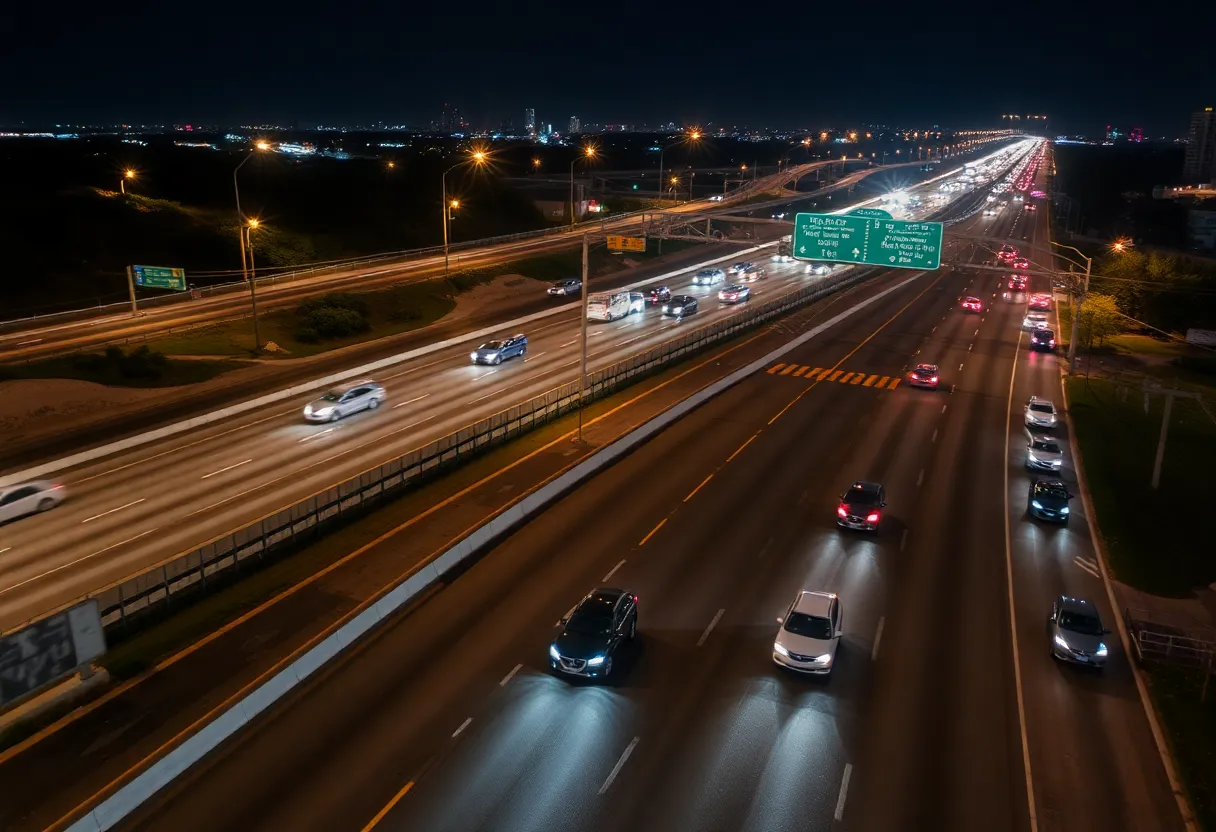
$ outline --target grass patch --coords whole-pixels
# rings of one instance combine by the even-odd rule
[[[61,378],[92,382],[108,386],[150,388],[189,385],[209,380],[223,373],[245,365],[241,362],[218,360],[179,360],[168,357],[163,353],[144,346],[127,352],[113,346],[102,353],[82,353],[55,357],[26,363],[0,366],[0,380]]]
[[[1147,415],[1141,391],[1103,379],[1067,379],[1071,414],[1097,516],[1116,577],[1144,592],[1173,597],[1187,597],[1195,587],[1216,581],[1216,560],[1210,556],[1210,540],[1202,523],[1163,521],[1194,505],[1196,496],[1210,491],[1210,472],[1216,464],[1216,427],[1194,401],[1178,399],[1173,404],[1159,490],[1150,487],[1165,398],[1151,395]]]
[[[1216,684],[1210,683],[1206,703],[1200,700],[1203,682],[1203,672],[1169,667],[1151,666],[1147,668],[1151,689],[1188,793],[1203,829],[1216,829]]]
[[[1135,355],[1169,358],[1179,357],[1190,353],[1189,345],[1182,342],[1160,339],[1138,334],[1120,334],[1109,338],[1105,342],[1120,352]]]

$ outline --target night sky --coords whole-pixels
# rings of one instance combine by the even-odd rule
[[[525,106],[561,131],[572,114],[589,123],[681,123],[800,127],[886,123],[905,125],[993,126],[1004,112],[1048,114],[1051,132],[1098,132],[1109,122],[1120,127],[1143,126],[1149,135],[1184,135],[1190,111],[1216,103],[1216,51],[1209,43],[1216,26],[1216,2],[1101,7],[1090,4],[973,3],[955,10],[938,3],[845,2],[837,3],[481,3],[251,2],[240,5],[179,2],[70,2],[12,5],[0,21],[0,125],[67,123],[400,123],[425,125],[451,100],[474,126],[495,126],[508,117],[520,128]]]

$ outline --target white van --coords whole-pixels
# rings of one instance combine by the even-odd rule
[[[611,293],[595,293],[588,297],[587,314],[588,320],[597,321],[614,321],[627,316],[631,310],[631,298],[629,292],[615,292]]]

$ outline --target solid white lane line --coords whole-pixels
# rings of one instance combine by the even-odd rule
[[[918,489],[923,483],[924,477],[924,469],[922,468],[918,474],[917,485]]]
[[[392,409],[396,409],[402,407],[415,403],[429,397],[430,393],[424,394],[397,404],[393,405]]]
[[[505,687],[522,668],[522,664],[517,664],[502,680],[500,683],[500,687]]]
[[[877,628],[871,655],[872,661],[876,661],[883,632],[885,621],[885,617],[880,617]]]
[[[303,443],[319,437],[333,432],[334,428],[327,428],[327,429],[300,439],[297,443]]]
[[[626,748],[599,791],[599,795],[604,795],[609,789],[622,768],[627,761],[641,737],[635,736]]]
[[[456,730],[451,736],[454,738],[461,734],[465,729],[472,721],[472,717],[468,717]]]
[[[129,503],[82,520],[81,523],[87,523],[104,516],[120,511],[124,509],[144,502],[147,498],[141,498]]]
[[[900,550],[901,552],[905,550],[908,534],[908,530],[904,529],[901,536]]]
[[[0,589],[0,596],[40,579],[72,567],[84,561],[105,553],[111,550],[144,537],[158,530],[157,526],[125,540],[106,547],[98,551],[61,565],[7,587]]]
[[[475,377],[473,381],[478,381],[489,376],[494,374],[498,372],[496,368],[495,370],[491,370],[487,372],[480,376]]]
[[[619,563],[610,570],[603,578],[602,583],[606,583],[625,563],[625,559],[622,559]]]
[[[546,354],[545,352],[540,352],[542,353],[538,353],[531,355],[529,355],[524,358],[522,363],[526,363],[529,361],[542,356]]]
[[[253,461],[252,459],[247,459],[239,463],[229,466],[201,477],[204,480],[217,475],[234,469],[240,467]]]
[[[702,646],[724,613],[725,609],[719,609],[707,627],[703,632],[695,645],[698,647]]]
[[[844,808],[847,796],[847,790],[851,775],[852,767],[851,763],[846,763],[844,770],[841,787],[833,818],[838,822],[842,820]]]

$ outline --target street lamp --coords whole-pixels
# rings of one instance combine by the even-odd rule
[[[489,161],[489,155],[484,150],[474,150],[468,158],[454,165],[443,173],[441,177],[442,198],[441,203],[443,226],[444,261],[444,274],[447,275],[449,267],[449,235],[450,207],[458,207],[458,202],[454,200],[457,204],[450,206],[446,190],[446,175],[452,171],[466,164],[472,164],[476,167],[482,167]]]
[[[1076,248],[1051,241],[1052,245],[1076,252],[1085,262],[1085,270],[1083,287],[1073,312],[1070,340],[1067,358],[1070,376],[1074,373],[1074,364],[1081,307],[1088,292],[1092,263],[1092,259]]]
[[[534,173],[535,172],[539,171],[542,163],[540,157],[534,157],[531,162]]]
[[[240,207],[238,175],[239,171],[243,166],[256,152],[270,150],[270,144],[263,140],[255,141],[254,149],[235,167],[233,175],[234,188],[238,218],[238,238],[240,245],[242,264],[242,272],[244,279],[248,282],[248,270],[245,245],[245,227],[246,219]]]
[[[595,158],[596,154],[596,149],[593,145],[588,145],[583,148],[582,154],[577,156],[572,160],[570,168],[570,225],[573,230],[575,222],[574,193],[574,168],[579,159],[585,159],[589,160]]]
[[[248,249],[249,267],[249,282],[251,298],[254,338],[254,352],[257,353],[260,349],[260,339],[258,327],[258,320],[256,302],[256,268],[254,262],[254,251],[252,245],[252,231],[260,227],[260,221],[255,218],[249,218],[246,225],[243,229],[244,239],[243,250]]]
[[[696,142],[700,140],[703,134],[698,130],[694,129],[687,134],[687,136],[661,148],[660,155],[660,163],[658,177],[659,196],[662,201],[662,186],[664,165],[663,160],[666,149],[687,142]]]
[[[123,171],[123,176],[120,180],[120,189],[122,194],[126,195],[125,184],[125,180],[132,180],[136,178],[136,170],[128,168]]]

